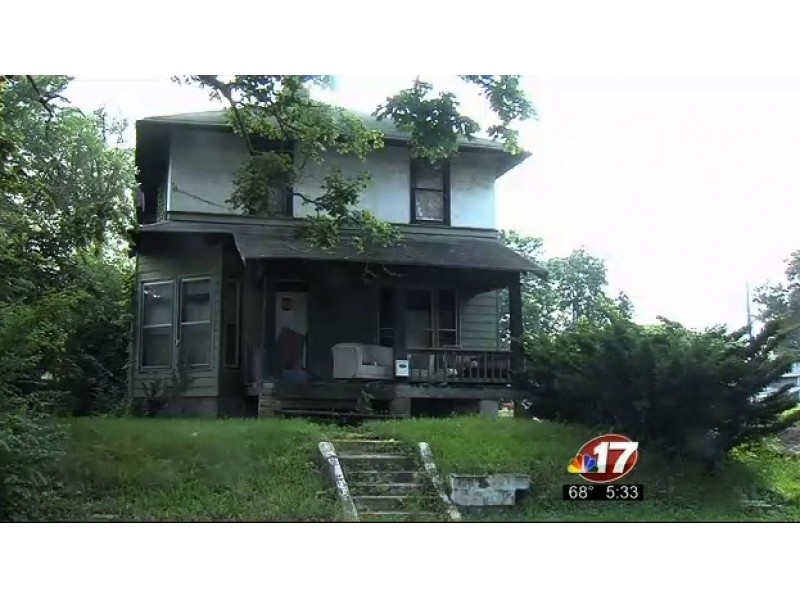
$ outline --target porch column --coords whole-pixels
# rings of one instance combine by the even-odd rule
[[[408,353],[406,336],[407,330],[406,322],[407,314],[407,289],[404,281],[396,281],[394,287],[393,325],[394,327],[393,337],[394,341],[394,360],[408,359]],[[394,364],[392,368],[394,371]]]
[[[522,371],[524,364],[523,349],[520,340],[523,334],[522,307],[521,284],[520,272],[514,272],[508,287],[509,297],[509,301],[511,348],[511,364],[513,372],[516,374]]]
[[[267,268],[264,273],[263,286],[262,343],[263,347],[262,360],[263,360],[262,369],[265,379],[270,378],[277,374],[277,355],[275,324],[275,298],[276,288],[274,278]]]

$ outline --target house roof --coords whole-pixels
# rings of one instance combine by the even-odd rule
[[[362,253],[348,243],[325,249],[313,246],[298,238],[290,231],[278,231],[268,226],[181,221],[165,221],[158,223],[140,226],[140,232],[205,233],[231,234],[242,259],[279,259],[298,258],[306,260],[325,260],[355,262],[372,262],[390,265],[408,265],[532,272],[540,276],[547,276],[544,268],[512,251],[496,239],[481,239],[451,236],[425,236],[405,234],[397,245],[368,248]]]
[[[140,122],[162,123],[177,125],[223,127],[230,128],[225,110],[210,111],[145,117]],[[390,119],[379,120],[370,114],[358,111],[348,110],[347,112],[359,118],[365,127],[382,132],[386,139],[401,141],[410,141],[412,135],[397,128]],[[503,143],[492,140],[475,136],[471,139],[461,138],[461,147],[505,152]],[[530,153],[524,152],[516,156],[520,157],[520,161],[529,157]]]

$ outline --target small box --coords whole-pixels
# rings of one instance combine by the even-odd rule
[[[409,360],[405,359],[399,359],[395,361],[395,377],[409,377]]]

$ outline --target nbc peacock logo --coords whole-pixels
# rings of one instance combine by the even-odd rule
[[[576,474],[588,481],[596,483],[607,483],[621,479],[632,472],[638,461],[639,456],[638,443],[621,434],[606,434],[587,441],[577,452],[567,465],[567,473]]]
[[[596,460],[588,454],[579,454],[570,461],[567,469],[569,473],[575,474],[596,473],[598,469]]]

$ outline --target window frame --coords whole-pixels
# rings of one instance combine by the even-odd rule
[[[410,158],[409,180],[410,190],[410,223],[415,224],[447,226],[451,226],[451,163],[448,159],[441,164],[442,180],[442,189],[436,189],[428,187],[421,187],[417,185],[417,176],[419,168],[419,163],[426,159],[420,159]],[[417,208],[416,195],[417,191],[429,191],[442,193],[443,209],[443,220],[423,219],[417,218],[416,206]]]
[[[173,369],[175,360],[175,355],[174,351],[176,335],[176,287],[174,279],[158,279],[150,280],[140,281],[138,293],[139,304],[138,309],[139,326],[138,355],[137,365],[140,372],[146,372],[169,371]],[[154,325],[145,325],[145,302],[144,291],[147,286],[157,286],[160,285],[169,285],[172,293],[172,300],[170,314],[171,318],[170,322],[169,349],[170,360],[168,365],[143,365],[144,353],[145,337],[144,333],[147,328],[153,329],[166,327],[166,324]]]
[[[431,295],[431,326],[424,331],[430,331],[433,347],[408,347],[409,350],[450,349],[456,349],[461,348],[461,334],[460,325],[461,321],[459,295],[458,290],[451,288],[428,288],[411,286],[408,291],[423,291]],[[439,295],[442,291],[453,293],[454,307],[455,330],[448,328],[441,328],[439,321]],[[382,305],[381,307],[382,290],[387,290],[392,293],[392,302],[394,302],[393,287],[379,287],[377,291],[378,299],[377,322],[377,340],[380,345],[382,330],[392,330],[392,340],[394,340],[394,324],[392,316],[392,326],[387,328],[381,320]],[[444,346],[440,343],[439,331],[454,331],[456,344]]]
[[[230,277],[225,279],[224,285],[225,285],[223,300],[225,304],[222,317],[223,337],[223,363],[226,369],[237,370],[241,368],[241,282],[236,278]],[[228,349],[227,345],[229,340],[228,325],[235,324],[235,359],[233,363],[228,363]],[[228,284],[234,284],[235,295],[234,310],[234,323],[228,322],[227,308],[230,302]]]
[[[211,274],[183,276],[177,277],[178,293],[178,302],[176,306],[175,346],[177,350],[172,362],[181,365],[183,325],[197,325],[206,323],[206,321],[188,321],[184,323],[182,319],[184,284],[188,282],[208,281],[209,287],[209,317],[208,322],[209,332],[208,336],[209,344],[209,363],[186,363],[183,367],[194,370],[213,370],[214,366],[214,306],[215,300],[214,285],[215,277]]]

